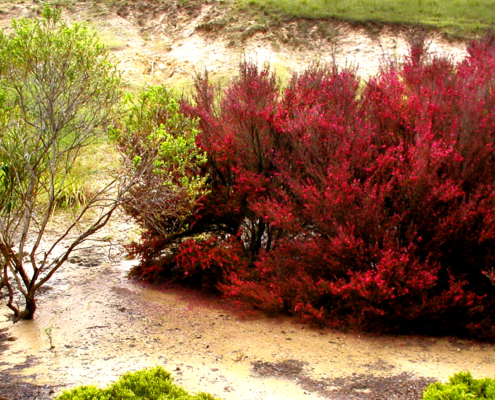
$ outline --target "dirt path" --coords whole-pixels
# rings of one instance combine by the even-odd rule
[[[297,324],[289,318],[272,319],[256,314],[241,316],[230,311],[220,299],[205,298],[198,293],[169,288],[151,288],[128,280],[125,275],[132,263],[117,256],[116,247],[95,247],[79,250],[50,283],[40,298],[39,310],[34,321],[22,321],[12,326],[4,308],[0,324],[0,331],[6,327],[15,341],[5,342],[8,346],[0,355],[0,376],[12,378],[12,374],[21,374],[14,381],[41,385],[39,400],[49,397],[64,388],[91,383],[103,385],[113,381],[124,372],[159,365],[172,372],[177,382],[192,391],[208,391],[226,400],[347,399],[419,399],[421,391],[431,379],[446,380],[448,376],[462,370],[470,370],[475,377],[493,376],[495,372],[495,346],[445,338],[373,336],[326,330],[315,330]],[[117,243],[122,243],[137,234],[133,225],[120,222],[100,234],[100,238],[110,238]]]

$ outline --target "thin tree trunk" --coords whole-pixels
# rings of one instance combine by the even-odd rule
[[[28,294],[25,298],[25,308],[20,314],[19,319],[25,320],[29,320],[33,319],[37,306],[35,298],[35,294],[34,292],[32,293],[28,293]]]

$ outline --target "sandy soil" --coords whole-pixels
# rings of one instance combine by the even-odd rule
[[[63,16],[70,21],[87,22],[100,34],[103,40],[113,51],[117,63],[130,87],[139,87],[149,84],[160,84],[187,89],[196,73],[208,70],[213,79],[225,80],[236,73],[240,61],[246,59],[255,61],[262,65],[268,63],[285,80],[293,73],[303,69],[316,60],[323,62],[335,62],[342,67],[349,65],[358,66],[361,76],[365,78],[376,74],[384,60],[389,58],[400,59],[407,53],[407,36],[410,29],[398,26],[392,27],[375,26],[357,27],[347,23],[324,20],[288,20],[279,24],[259,24],[249,14],[237,13],[218,5],[204,4],[195,6],[192,0],[190,8],[181,7],[172,1],[167,5],[154,5],[141,0],[133,0],[126,7],[109,9],[105,4],[96,2],[76,2]],[[465,43],[461,41],[448,41],[439,34],[432,32],[427,35],[432,53],[448,56],[458,60],[465,56]],[[30,17],[36,13],[36,8],[28,5],[5,5],[0,16],[0,27],[9,27],[11,18]]]
[[[193,291],[167,287],[149,287],[126,279],[126,273],[134,262],[120,258],[120,245],[137,236],[137,230],[133,225],[118,219],[98,235],[108,241],[90,244],[74,254],[40,295],[39,308],[35,320],[11,324],[7,310],[1,309],[0,335],[6,327],[10,338],[0,356],[0,375],[6,383],[0,383],[0,394],[9,398],[30,399],[23,384],[35,384],[30,393],[37,394],[39,400],[50,397],[65,388],[88,383],[103,385],[114,381],[124,372],[159,365],[172,372],[177,382],[193,392],[207,391],[227,400],[344,399],[419,399],[421,391],[431,380],[445,380],[457,371],[469,370],[477,377],[494,376],[495,345],[476,343],[450,338],[391,336],[375,336],[326,330],[315,330],[297,323],[290,318],[269,318],[261,314],[233,312],[221,298],[206,297]],[[13,397],[7,386],[15,384],[25,397]]]
[[[77,252],[49,284],[41,295],[36,319],[11,325],[6,308],[1,310],[0,325],[0,395],[21,399],[49,398],[64,388],[86,383],[107,384],[123,373],[149,366],[162,365],[173,373],[177,381],[191,391],[208,391],[226,400],[313,399],[419,399],[422,388],[433,379],[445,380],[456,371],[469,370],[477,377],[495,375],[495,346],[446,338],[373,336],[312,329],[297,324],[289,318],[270,319],[262,315],[233,313],[222,300],[175,288],[152,288],[128,280],[125,275],[133,263],[118,256],[120,245],[137,235],[134,225],[117,220],[101,234],[100,238],[112,238],[114,245],[105,247],[96,243]],[[76,3],[64,16],[73,21],[89,21],[111,47],[125,79],[131,87],[162,83],[187,89],[195,72],[207,68],[214,78],[221,80],[235,73],[239,61],[244,57],[263,63],[269,62],[282,78],[305,67],[313,60],[328,62],[334,59],[339,65],[358,64],[363,77],[375,74],[386,56],[401,57],[407,52],[406,30],[399,28],[356,28],[348,24],[325,21],[291,21],[269,30],[241,16],[225,21],[225,12],[207,4],[193,9],[134,7],[110,10],[95,2]],[[432,51],[459,59],[465,55],[463,42],[449,42],[435,34],[430,34]],[[11,17],[29,17],[35,13],[33,6],[1,4],[0,27],[9,26]]]
[[[324,63],[335,62],[342,67],[348,65],[358,66],[361,75],[365,78],[376,74],[384,60],[388,58],[401,58],[407,53],[406,30],[393,30],[387,27],[370,33],[368,29],[352,27],[348,24],[324,21],[319,23],[311,22],[302,23],[293,21],[279,28],[273,28],[266,32],[254,29],[250,35],[241,40],[226,29],[207,31],[197,28],[219,18],[211,6],[204,6],[195,18],[183,20],[174,26],[166,16],[158,16],[147,21],[146,35],[140,35],[130,19],[118,18],[112,20],[112,31],[125,45],[114,50],[125,78],[132,84],[152,84],[165,83],[171,86],[187,89],[188,84],[196,72],[201,72],[207,69],[213,79],[223,80],[236,74],[240,60],[246,59],[255,61],[260,65],[268,64],[279,74],[282,79],[286,79],[294,72],[300,71],[316,60]],[[465,43],[444,41],[439,35],[431,34],[429,39],[431,44],[431,52],[439,54],[448,54],[456,59],[462,58],[465,54]],[[253,21],[246,21],[240,36],[249,31],[250,27],[256,27]]]

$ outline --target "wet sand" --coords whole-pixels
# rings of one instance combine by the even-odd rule
[[[48,285],[39,298],[39,308],[33,321],[21,321],[14,325],[9,321],[7,308],[3,308],[0,329],[7,328],[14,339],[0,356],[0,374],[15,371],[27,382],[53,387],[54,394],[62,389],[89,383],[103,385],[115,381],[121,373],[159,365],[172,372],[177,382],[192,392],[206,391],[226,400],[241,400],[349,398],[364,399],[388,398],[417,399],[423,387],[432,379],[445,380],[457,371],[470,370],[475,377],[493,376],[495,372],[495,346],[455,339],[406,336],[377,336],[328,330],[316,330],[300,324],[288,317],[270,318],[260,313],[234,312],[222,298],[209,297],[193,291],[169,287],[152,287],[128,280],[126,274],[134,262],[121,259],[115,252],[112,263],[108,258],[108,249],[95,246],[78,251]],[[113,227],[122,243],[133,227],[126,225]]]

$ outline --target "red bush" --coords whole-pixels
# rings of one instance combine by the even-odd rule
[[[210,176],[211,192],[198,205],[192,225],[209,240],[177,243],[166,269],[201,276],[208,270],[207,284],[270,312],[289,312],[328,325],[387,331],[469,335],[487,339],[495,339],[495,322],[490,309],[494,305],[495,225],[495,121],[494,36],[490,34],[469,46],[467,59],[459,63],[428,54],[422,38],[412,39],[410,56],[399,64],[392,63],[367,82],[362,84],[355,70],[317,65],[298,75],[281,92],[273,75],[250,64],[241,65],[240,76],[219,96],[205,77],[198,78],[194,103],[183,102],[183,113],[201,120],[197,144],[209,154],[205,170]]]

